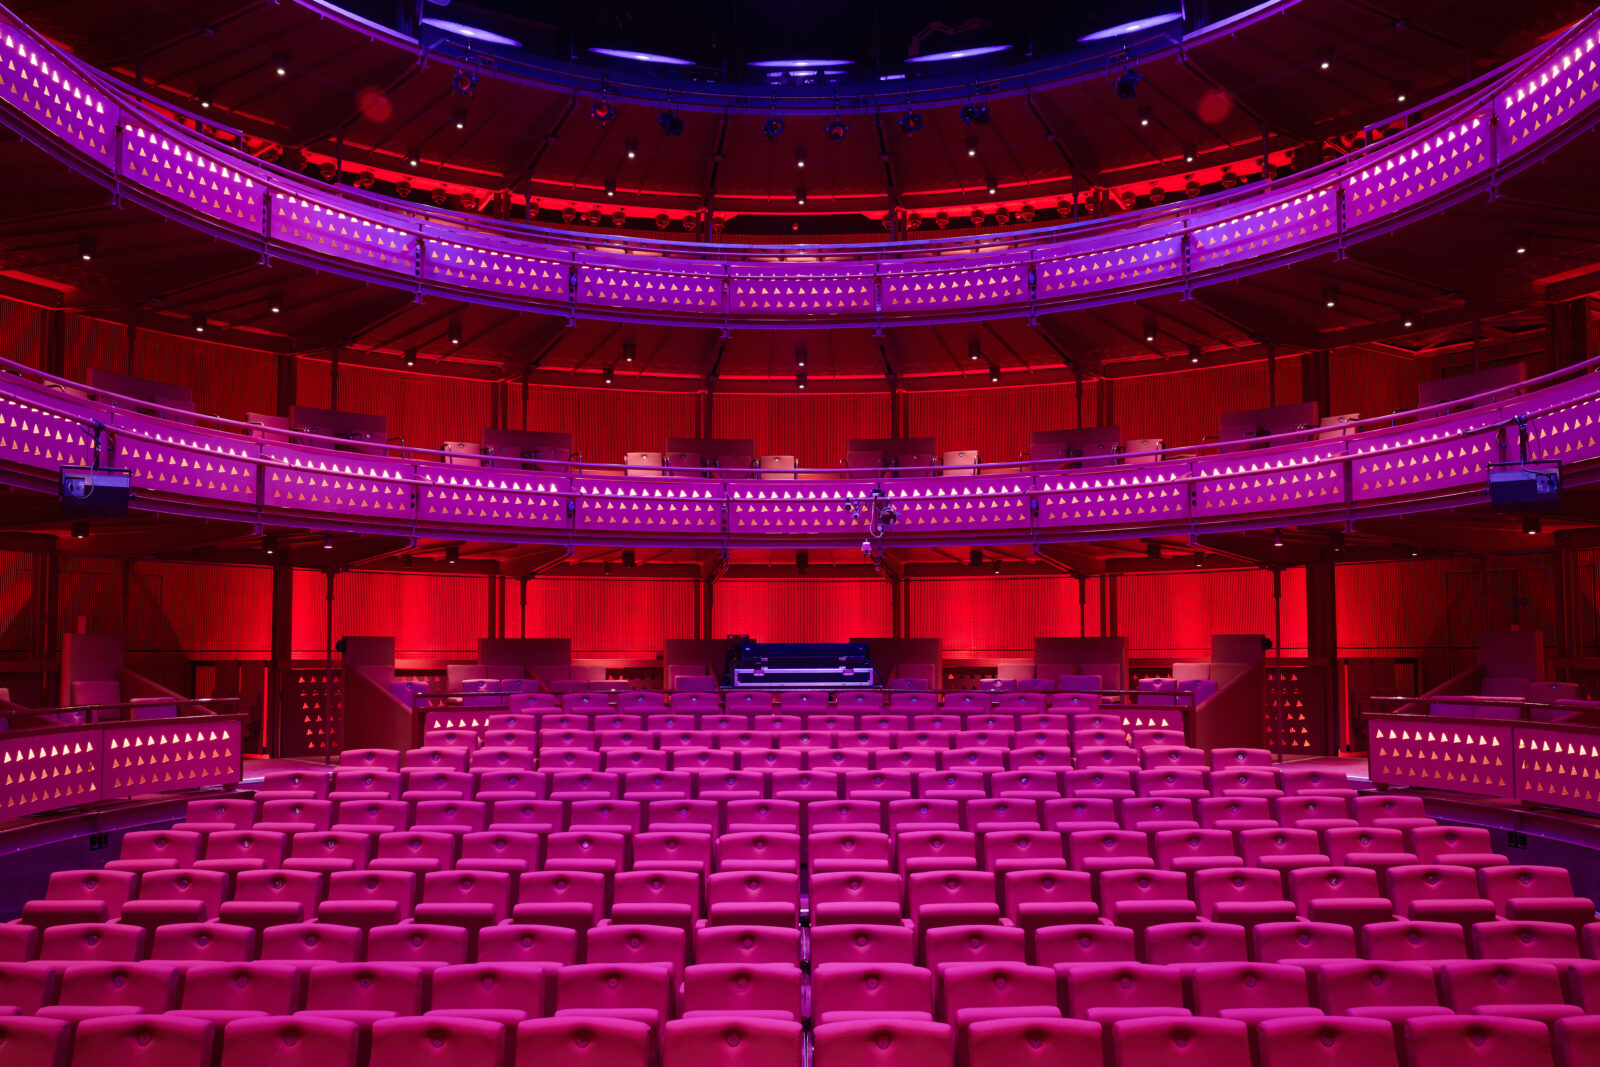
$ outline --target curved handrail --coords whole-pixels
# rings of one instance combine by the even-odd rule
[[[24,384],[25,367],[0,376],[0,476],[20,485],[52,484],[60,469],[113,466],[129,471],[139,508],[319,530],[382,530],[429,536],[542,543],[743,544],[850,543],[917,544],[1037,543],[1102,538],[1107,530],[1156,534],[1261,528],[1456,507],[1485,499],[1488,470],[1520,455],[1509,427],[1521,421],[1531,433],[1527,462],[1578,468],[1568,479],[1585,482],[1600,454],[1582,433],[1600,414],[1599,360],[1588,361],[1548,387],[1506,400],[1501,389],[1482,394],[1492,403],[1373,431],[1198,458],[1169,456],[1165,463],[1058,468],[1053,461],[983,468],[986,478],[924,477],[906,467],[881,480],[868,471],[829,468],[826,479],[622,478],[627,466],[567,464],[559,470],[531,469],[520,460],[485,468],[270,442],[202,428],[138,411],[61,396],[52,387]]]
[[[789,249],[696,245],[544,233],[536,241],[476,218],[402,210],[395,204],[293,178],[151,115],[122,91],[49,49],[18,23],[6,38],[31,64],[0,90],[24,133],[43,128],[57,157],[101,181],[108,170],[119,193],[269,254],[387,284],[507,306],[632,321],[745,323],[777,327],[950,321],[1110,302],[1136,292],[1175,291],[1282,263],[1396,223],[1398,218],[1442,205],[1494,180],[1516,158],[1520,165],[1561,142],[1554,130],[1587,128],[1595,71],[1594,16],[1506,69],[1491,94],[1457,103],[1418,128],[1306,174],[1164,209],[992,238],[956,238],[893,245],[802,246]],[[46,72],[63,90],[25,101],[17,86]],[[1520,102],[1530,93],[1558,99],[1559,108]],[[789,300],[760,299],[770,286],[789,286]],[[96,94],[95,114],[86,119],[78,102]],[[125,115],[140,125],[123,129]]]
[[[370,444],[353,453],[348,439],[307,431],[266,428],[253,423],[139,399],[96,388],[0,356],[0,371],[97,398],[107,411],[154,412],[175,420],[199,421],[240,432],[249,442],[261,443],[260,432],[292,438],[294,443],[313,442],[329,445],[342,459],[356,454],[403,463],[408,457],[427,457],[429,461],[448,462],[460,454],[402,444]],[[1416,427],[1458,408],[1483,409],[1484,404],[1526,394],[1555,383],[1575,379],[1600,369],[1600,354],[1581,362],[1515,383],[1413,409],[1354,420],[1336,427],[1341,437],[1328,439],[1335,442],[1358,437],[1361,431],[1406,425]],[[1272,457],[1261,450],[1281,445],[1317,445],[1320,428],[1308,428],[1234,441],[1203,444],[1167,445],[1163,448],[1117,454],[1118,461],[1149,457],[1152,462],[1199,459],[1196,449],[1210,448],[1212,458],[1236,454],[1270,462]],[[830,467],[785,469],[784,474],[830,475],[842,480],[860,480],[875,472],[922,472],[933,476],[949,468],[933,463],[925,466],[861,468]],[[977,473],[992,471],[1059,474],[1068,460],[1001,460],[955,467]],[[637,469],[628,465],[575,460],[540,459],[539,467],[564,468],[568,475],[597,471],[624,472]],[[739,469],[704,468],[694,476],[716,481],[745,481]],[[1342,457],[1327,457],[1296,464],[1302,466],[1337,460]],[[69,415],[93,430],[95,420]],[[1524,415],[1545,414],[1541,409]],[[1079,468],[1091,472],[1104,468]]]

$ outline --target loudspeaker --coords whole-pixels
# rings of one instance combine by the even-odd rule
[[[64,513],[75,516],[117,517],[126,515],[129,508],[131,472],[126,469],[98,469],[72,467],[60,469],[60,497]]]
[[[1492,507],[1496,513],[1529,511],[1546,512],[1557,510],[1560,494],[1560,473],[1558,468],[1539,470],[1520,467],[1489,471],[1489,490]]]

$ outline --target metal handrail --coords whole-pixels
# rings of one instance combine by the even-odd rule
[[[1600,368],[1600,355],[1512,385],[1401,412],[1355,420],[1336,427],[1339,435],[1320,442],[1316,435],[1329,431],[1313,427],[1212,445],[1170,445],[1161,449],[1117,454],[1120,464],[1063,469],[1071,460],[1006,460],[948,468],[935,464],[911,467],[842,468],[787,468],[782,474],[828,475],[834,481],[888,480],[886,474],[918,473],[931,476],[947,469],[980,472],[1091,477],[1118,469],[1128,474],[1126,459],[1151,456],[1153,462],[1199,461],[1207,457],[1190,454],[1196,447],[1216,448],[1209,458],[1230,456],[1270,462],[1274,455],[1262,452],[1263,446],[1325,444],[1330,455],[1296,460],[1294,465],[1302,470],[1350,459],[1350,441],[1361,441],[1360,430],[1397,428],[1403,418],[1410,427],[1423,429],[1428,421],[1462,407],[1476,408],[1485,401],[1505,400],[1534,392],[1542,386],[1579,378]],[[274,442],[255,435],[265,432],[289,437],[285,447],[307,447],[307,441],[333,446],[330,458],[344,463],[368,460],[404,464],[408,457],[421,456],[448,466],[458,454],[406,445],[371,444],[351,450],[351,440],[312,432],[276,429],[98,390],[8,359],[0,358],[0,370],[50,386],[94,394],[108,411],[141,415],[154,411],[168,417],[205,422],[241,431],[243,444],[271,446]],[[570,477],[592,472],[627,472],[641,469],[627,465],[580,461],[513,459],[504,462],[564,468],[560,471],[536,471],[517,468],[459,468],[504,471],[507,476],[538,473]],[[668,474],[661,479],[681,488],[692,479],[717,483],[778,484],[745,477],[746,469],[701,468],[680,480]],[[118,428],[111,432],[173,448],[184,446],[134,429]],[[262,456],[246,456],[250,461],[287,470],[301,470],[295,464]],[[1209,479],[1215,474],[1193,473],[1162,478],[1169,485]],[[1572,402],[1565,396],[1542,408],[1521,412],[1530,418]],[[55,412],[92,430],[98,421],[67,412]],[[421,487],[433,487],[439,483],[403,478],[390,480]],[[552,487],[549,495],[580,497],[584,494]],[[191,446],[199,454],[214,454]]]
[[[1112,229],[1129,232],[1129,243],[1138,241],[1146,223],[1162,218],[1181,223],[1193,214],[1248,198],[1259,199],[1261,184],[1276,190],[1287,185],[1312,191],[1364,162],[1374,152],[1431,135],[1431,131],[1415,130],[1405,137],[1368,143],[1350,154],[1294,176],[1291,182],[1278,185],[1263,183],[1165,208],[1134,212],[1108,219],[1032,229],[1010,237],[958,237],[893,243],[791,246],[787,251],[766,246],[712,245],[621,237],[594,238],[556,230],[544,231],[524,225],[499,226],[483,217],[412,210],[394,201],[343,187],[312,186],[299,177],[207,137],[198,138],[206,150],[222,150],[245,172],[257,173],[264,181],[275,173],[304,187],[297,194],[317,199],[329,197],[373,205],[397,218],[416,218],[447,227],[471,225],[471,232],[510,234],[525,240],[531,232],[553,246],[624,252],[635,251],[659,258],[664,252],[699,260],[706,257],[725,262],[738,253],[764,260],[822,256],[883,261],[933,257],[943,252],[1020,250],[1061,237],[1095,235]],[[1521,56],[1461,88],[1477,91],[1484,83],[1501,81],[1542,65],[1555,54],[1588,25],[1581,21],[1546,46],[1537,57]],[[149,100],[103,77],[100,72],[58,52],[55,59],[114,100],[122,100],[144,115],[153,113]],[[166,128],[162,134],[183,142],[196,135],[189,130]],[[1492,99],[1452,104],[1452,115],[1463,108],[1492,103]],[[212,120],[184,113],[198,124],[225,129]],[[181,111],[163,100],[159,111]],[[1400,114],[1414,114],[1416,107]]]

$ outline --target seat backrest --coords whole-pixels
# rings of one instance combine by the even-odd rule
[[[253,959],[256,952],[256,932],[252,927],[214,922],[162,924],[155,929],[149,958],[160,960],[200,961],[211,963],[237,963]]]
[[[699,963],[685,969],[683,984],[683,1010],[720,1012],[736,1015],[746,1012],[786,1011],[797,1024],[801,1017],[801,973],[798,966],[784,963],[772,964],[727,963],[717,964]]]
[[[69,1059],[71,1028],[66,1020],[10,1015],[0,1017],[0,1060],[18,1067],[67,1067]]]
[[[1452,960],[1441,965],[1439,977],[1442,1003],[1458,1012],[1465,1013],[1481,1006],[1499,1004],[1562,1004],[1564,1000],[1559,974],[1553,964],[1526,960],[1487,960]]]
[[[1467,1064],[1495,1067],[1510,1065],[1517,1067],[1549,1067],[1553,1062],[1549,1032],[1545,1022],[1526,1019],[1491,1016],[1459,1015],[1441,1015],[1409,1018],[1403,1026],[1404,1061],[1410,1067],[1462,1067]]]
[[[578,931],[571,929],[546,925],[511,923],[481,929],[478,935],[477,958],[480,963],[515,963],[568,965],[576,962],[578,953]]]
[[[143,927],[117,923],[85,923],[50,926],[43,931],[39,949],[39,959],[51,961],[77,961],[130,962],[143,958],[148,936]]]
[[[701,964],[730,963],[780,963],[798,966],[800,962],[800,939],[798,929],[772,926],[744,926],[731,925],[697,928],[694,937],[694,958]]]
[[[146,872],[141,876],[139,900],[196,901],[202,903],[205,918],[214,918],[228,890],[228,875],[219,871],[181,868]]]
[[[340,1010],[391,1011],[401,1015],[417,1015],[422,1011],[424,984],[422,971],[413,964],[381,963],[331,963],[311,968],[307,996],[307,1008],[314,1010]]]
[[[650,963],[590,963],[561,968],[557,976],[556,1009],[646,1009],[658,1012],[660,1018],[666,1018],[673,993],[673,973],[669,967]]]
[[[1290,896],[1303,915],[1309,902],[1320,899],[1374,898],[1380,895],[1376,871],[1369,868],[1346,866],[1317,866],[1288,871],[1288,884]]]
[[[1118,1008],[1180,1007],[1184,1005],[1182,984],[1176,968],[1129,962],[1081,964],[1066,969],[1065,1006],[1068,1014],[1082,1019],[1090,1009],[1099,1007]]]
[[[896,963],[913,964],[915,955],[915,938],[912,930],[905,925],[874,924],[838,924],[812,927],[810,961],[814,968],[824,963]]]
[[[47,900],[100,900],[107,903],[109,915],[115,919],[122,905],[132,898],[136,890],[138,877],[134,872],[113,870],[87,869],[53,871],[49,877],[46,894]]]
[[[670,970],[675,988],[687,961],[688,939],[686,932],[681,928],[657,925],[612,923],[588,930],[586,937],[586,962],[594,964],[665,964]]]
[[[711,906],[725,902],[778,902],[791,903],[798,907],[799,899],[799,879],[797,874],[760,870],[721,872],[709,876],[706,881],[707,905]]]
[[[367,933],[367,962],[401,963],[430,967],[466,962],[468,953],[468,930],[465,926],[413,922],[373,926]]]
[[[1261,923],[1250,928],[1254,959],[1264,962],[1292,961],[1303,959],[1330,959],[1353,958],[1357,955],[1355,934],[1351,927],[1343,924],[1303,921]]]
[[[516,1027],[516,1064],[561,1064],[565,1067],[649,1067],[654,1062],[651,1025],[639,1020],[598,1016],[532,1019]]]
[[[1225,1008],[1292,1008],[1310,1006],[1304,968],[1293,965],[1249,962],[1204,963],[1194,969],[1193,984],[1196,1011],[1203,1015],[1217,1015]]]
[[[1153,964],[1174,965],[1244,961],[1248,959],[1247,932],[1243,926],[1218,922],[1181,922],[1151,925],[1144,930],[1144,961]]]
[[[219,1035],[218,1027],[206,1019],[181,1016],[145,1015],[85,1019],[78,1024],[73,1035],[73,1065],[116,1063],[128,1067],[212,1067]]]
[[[431,1009],[507,1009],[528,1011],[530,1015],[542,1014],[552,992],[554,964],[476,962],[439,967],[432,972],[430,1003]]]
[[[289,962],[198,963],[187,968],[180,1006],[186,1010],[261,1011],[269,1015],[288,1015],[301,1008],[304,996],[305,972]]]
[[[964,925],[928,929],[925,934],[924,963],[937,973],[951,965],[970,963],[1026,963],[1026,931],[1016,927],[992,925]]]
[[[0,1003],[14,1007],[24,1014],[32,1015],[40,1008],[55,1003],[59,994],[62,975],[62,965],[53,963],[22,962],[18,963],[0,963]],[[0,1015],[0,1022],[6,1021],[6,1017]]]
[[[1446,900],[1477,899],[1479,894],[1475,869],[1463,866],[1448,864],[1425,863],[1395,866],[1388,869],[1384,876],[1388,895],[1394,902],[1396,914],[1407,915],[1409,904],[1421,900]]]
[[[1445,922],[1401,920],[1392,922],[1365,924],[1360,931],[1362,955],[1370,959],[1407,961],[1465,958],[1467,954],[1465,937],[1460,924]]]
[[[500,1021],[469,1017],[428,1015],[419,1017],[380,1019],[373,1023],[370,1062],[384,1064],[431,1064],[443,1067],[474,1064],[495,1065],[505,1062],[508,1039],[508,1028]]]
[[[1581,953],[1576,929],[1568,923],[1524,920],[1501,920],[1475,923],[1469,928],[1473,955],[1483,959],[1503,959],[1523,957],[1546,959],[1580,957]]]
[[[198,832],[166,829],[147,831],[131,831],[123,836],[119,858],[125,860],[151,860],[170,861],[177,867],[190,867],[200,856],[202,837]]]
[[[935,1067],[951,1063],[951,1034],[946,1024],[916,1019],[897,1018],[857,1020],[824,1024],[815,1029],[815,1062],[821,1067],[912,1067],[917,1064]]]
[[[1495,903],[1497,913],[1504,914],[1507,901],[1520,897],[1573,897],[1573,891],[1569,872],[1563,867],[1525,864],[1484,867],[1478,871],[1482,895]]]
[[[59,1004],[86,1006],[135,1006],[146,1012],[162,1012],[175,1008],[179,987],[180,973],[177,967],[169,963],[80,962],[66,965],[63,970],[59,998]]]
[[[1034,957],[1036,963],[1045,966],[1059,966],[1065,964],[1111,963],[1132,962],[1135,958],[1135,931],[1128,927],[1109,926],[1097,923],[1055,925],[1041,928],[1035,932]]]
[[[354,1021],[330,1017],[301,1015],[292,1017],[274,1015],[269,1017],[236,1019],[228,1023],[222,1048],[221,1067],[355,1067],[359,1044],[360,1028]]]
[[[343,963],[354,962],[361,958],[363,947],[363,932],[360,928],[327,923],[305,922],[301,923],[271,925],[262,930],[261,959],[300,962],[321,961]]]
[[[814,965],[813,973],[813,1015],[842,1011],[934,1012],[933,973],[925,968],[903,963],[876,961],[834,962]]]
[[[1118,1021],[1113,1025],[1111,1038],[1114,1061],[1117,1067],[1180,1067],[1184,1065],[1241,1065],[1252,1063],[1247,1025],[1232,1019],[1154,1017]]]
[[[744,1065],[778,1065],[799,1063],[802,1032],[799,1022],[780,1019],[718,1015],[711,1017],[676,1020],[665,1027],[664,1046],[664,1062],[674,1064],[703,1064],[709,1067],[740,1067]]]
[[[1426,963],[1377,960],[1335,960],[1320,964],[1310,975],[1317,1005],[1330,1015],[1342,1015],[1354,1007],[1392,1005],[1434,1005],[1438,1002],[1436,978],[1432,967]]]
[[[1385,1019],[1310,1016],[1265,1019],[1256,1028],[1257,1067],[1348,1067],[1353,1064],[1362,1067],[1398,1067],[1394,1027]]]

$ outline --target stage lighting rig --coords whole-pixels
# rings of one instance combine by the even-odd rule
[[[895,504],[886,498],[882,487],[874,489],[869,496],[848,501],[847,508],[853,518],[861,520],[866,526],[867,531],[872,539],[880,539],[888,529],[898,522],[898,513]],[[863,551],[869,553],[870,541],[863,541]]]
[[[923,119],[919,111],[906,111],[899,117],[898,124],[908,138],[922,130],[923,126]]]
[[[1129,66],[1123,69],[1113,82],[1117,98],[1123,100],[1130,100],[1135,99],[1142,76],[1134,67]]]
[[[771,116],[762,123],[761,131],[767,139],[772,140],[780,136],[783,132],[785,124],[781,117]]]
[[[683,133],[684,125],[683,118],[669,109],[660,112],[657,117],[657,124],[667,136],[679,136]]]
[[[825,125],[824,131],[829,140],[835,143],[843,142],[851,127],[845,123],[841,117],[835,117]]]
[[[963,123],[969,126],[985,126],[989,124],[990,114],[988,104],[968,103],[960,110],[960,116]]]
[[[597,98],[592,102],[590,116],[595,121],[605,126],[616,116],[617,108],[611,101],[601,98]]]

